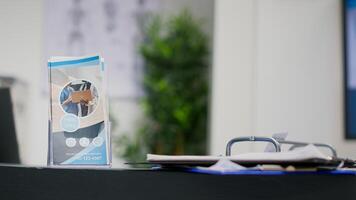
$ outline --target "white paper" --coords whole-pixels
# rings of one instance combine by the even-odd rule
[[[272,139],[273,138],[279,141],[284,141],[286,138],[288,134],[287,132],[284,132],[280,133],[276,133],[272,135]],[[265,149],[265,152],[275,152],[276,150],[273,144],[272,143],[268,143]]]
[[[232,172],[244,170],[259,170],[262,168],[258,166],[256,167],[245,167],[233,162],[228,159],[220,159],[218,162],[213,165],[209,167],[197,167],[197,169],[205,170],[206,171],[225,172]]]

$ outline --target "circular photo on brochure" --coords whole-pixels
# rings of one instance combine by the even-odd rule
[[[85,117],[91,114],[96,108],[99,101],[98,92],[96,87],[90,82],[86,80],[74,80],[69,83],[61,90],[60,97],[60,103],[63,110],[67,113],[73,114],[79,117]]]

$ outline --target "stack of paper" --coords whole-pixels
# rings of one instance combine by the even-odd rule
[[[147,154],[147,161],[151,163],[169,164],[173,164],[206,163],[214,163],[222,159],[226,159],[232,161],[236,163],[245,163],[252,162],[264,164],[265,163],[274,163],[297,162],[313,160],[331,161],[332,157],[325,155],[318,150],[314,145],[310,145],[290,151],[282,152],[269,152],[251,153],[247,153],[229,156],[186,156],[188,155],[180,156],[163,155]]]

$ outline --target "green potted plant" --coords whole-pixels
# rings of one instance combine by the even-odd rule
[[[144,27],[146,38],[139,48],[145,64],[143,82],[143,86],[145,94],[141,101],[142,108],[144,109],[145,119],[132,137],[124,136],[117,139],[118,149],[118,154],[122,157],[129,161],[136,161],[145,159],[146,153],[178,155],[183,154],[195,154],[199,155],[206,154],[207,148],[207,131],[209,86],[208,82],[209,74],[208,49],[208,41],[206,36],[201,29],[200,25],[186,9],[176,16],[174,16],[165,21],[159,16],[153,17],[148,24]]]

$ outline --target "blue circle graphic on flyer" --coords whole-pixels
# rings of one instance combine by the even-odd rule
[[[67,132],[74,132],[79,129],[80,122],[78,117],[76,115],[72,114],[66,114],[62,117],[60,125],[62,129]]]

